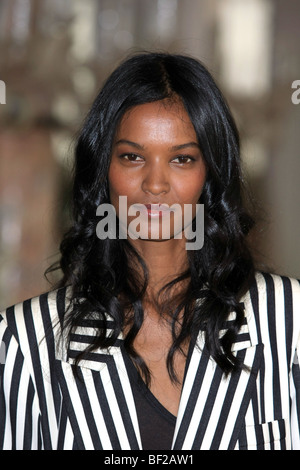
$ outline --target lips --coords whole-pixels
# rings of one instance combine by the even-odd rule
[[[139,212],[143,213],[147,212],[147,215],[151,217],[161,217],[166,214],[170,213],[170,209],[168,205],[164,204],[155,203],[153,204],[136,204],[134,205],[135,209],[141,211]]]
[[[169,206],[164,204],[145,204],[146,207],[148,211],[166,211],[170,212]]]
[[[147,212],[148,212],[148,216],[153,217],[162,217],[165,215],[170,213],[170,211],[169,207],[165,205],[155,204],[146,204]]]

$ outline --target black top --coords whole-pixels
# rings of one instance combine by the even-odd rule
[[[156,398],[151,392],[138,374],[137,380],[133,380],[132,387],[137,413],[140,429],[143,450],[167,450],[171,449],[172,442],[176,423],[176,417],[167,410]]]
[[[170,450],[172,445],[176,422],[177,418],[164,407],[151,392],[142,379],[136,368],[127,353],[123,349],[126,362],[128,366],[128,371],[136,407],[143,450]],[[195,345],[197,335],[195,335],[190,344],[185,367],[184,380],[192,352]]]

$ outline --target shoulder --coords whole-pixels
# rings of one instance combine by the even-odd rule
[[[0,313],[0,319],[5,322],[5,323],[17,340],[21,340],[25,332],[28,337],[35,336],[39,340],[41,339],[41,335],[45,335],[47,329],[52,327],[58,322],[62,322],[68,303],[69,288],[65,287],[59,289],[44,293],[40,295],[23,301],[9,307],[1,312]]]
[[[283,307],[287,314],[293,314],[294,307],[296,308],[300,306],[300,281],[294,278],[271,273],[257,272],[255,276],[255,281],[251,287],[248,294],[251,298],[253,304],[257,303],[261,310],[263,308],[280,311]]]
[[[255,281],[242,300],[244,302],[246,314],[249,325],[257,337],[258,342],[270,341],[275,342],[281,341],[287,346],[294,348],[299,340],[300,330],[300,281],[294,278],[271,273],[257,272],[255,277]]]
[[[17,345],[20,352],[25,359],[30,356],[31,362],[41,360],[45,354],[48,360],[50,356],[55,356],[56,334],[60,329],[69,301],[69,288],[64,287],[59,289],[44,293],[38,296],[23,301],[7,308],[0,313],[0,339],[4,344],[13,342]]]

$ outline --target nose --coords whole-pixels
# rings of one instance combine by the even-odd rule
[[[145,172],[142,184],[142,189],[145,193],[149,193],[153,195],[157,196],[161,194],[166,193],[170,190],[170,184],[168,176],[168,173],[164,167],[158,162],[152,164],[145,168]]]

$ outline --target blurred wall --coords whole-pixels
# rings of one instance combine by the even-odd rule
[[[57,258],[59,242],[68,224],[67,203],[75,135],[104,78],[110,73],[117,63],[131,52],[146,49],[157,49],[194,55],[205,63],[221,87],[231,106],[241,132],[244,168],[251,189],[262,210],[263,217],[256,229],[254,243],[261,261],[280,273],[300,277],[299,220],[300,186],[298,182],[300,171],[299,149],[300,145],[300,106],[292,102],[292,83],[300,78],[300,3],[292,0],[15,0],[1,0],[0,8],[0,308],[50,289],[42,274],[46,267]]]

